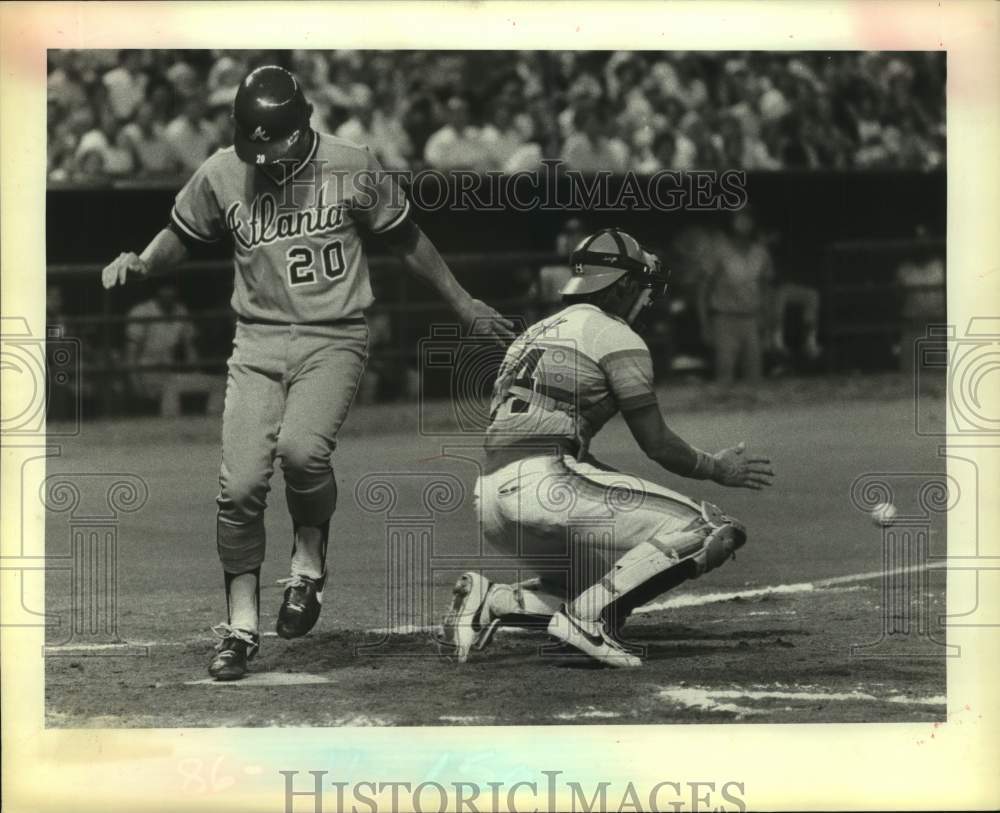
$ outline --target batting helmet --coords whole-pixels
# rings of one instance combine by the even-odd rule
[[[238,88],[233,107],[235,153],[244,162],[255,165],[274,163],[286,157],[295,143],[308,132],[311,109],[294,75],[279,66],[270,65],[257,68],[247,75]]]
[[[607,288],[629,274],[654,291],[654,297],[664,295],[670,274],[663,270],[657,257],[644,249],[632,236],[615,228],[608,228],[592,234],[579,243],[570,256],[572,275],[561,290],[562,295],[567,296],[590,294]]]

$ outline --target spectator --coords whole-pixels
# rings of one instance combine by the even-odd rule
[[[129,176],[135,169],[135,158],[128,138],[122,134],[122,128],[108,107],[101,110],[101,120],[100,125],[89,130],[80,138],[76,151],[77,175],[87,183]]]
[[[151,102],[143,102],[136,111],[135,121],[122,128],[122,132],[129,142],[138,162],[138,174],[144,178],[154,178],[176,176],[181,170],[181,163],[177,158],[173,149],[164,136],[164,128],[154,119],[154,109]]]
[[[683,128],[681,134],[684,138],[694,149],[693,155],[681,164],[675,165],[674,169],[715,169],[719,170],[737,168],[739,164],[726,164],[722,153],[719,147],[720,141],[713,137],[709,129],[701,118],[696,115],[691,117]]]
[[[717,151],[720,154],[723,168],[743,168],[749,170],[772,170],[781,168],[781,163],[771,155],[766,145],[761,138],[753,136],[744,130],[737,119],[731,116],[722,118],[719,133],[712,138]]]
[[[420,165],[425,163],[424,158],[427,144],[431,135],[436,131],[437,114],[434,98],[423,90],[418,83],[413,89],[414,93],[407,100],[403,110],[401,122],[412,148],[412,154]]]
[[[244,62],[228,54],[221,56],[213,65],[209,71],[206,82],[207,87],[213,97],[220,98],[227,95],[230,100],[234,97],[240,82],[248,71]]]
[[[683,53],[675,66],[675,81],[665,89],[667,94],[676,98],[688,109],[698,109],[707,103],[709,97],[706,83],[702,77],[698,56],[691,53]]]
[[[911,376],[914,372],[917,347],[916,341],[927,335],[927,329],[930,325],[943,323],[946,318],[946,275],[944,258],[936,246],[928,246],[909,259],[900,264],[896,271],[896,280],[901,292],[901,320],[902,326],[899,349],[900,369]],[[925,230],[921,227],[918,231],[918,236],[923,238]]]
[[[770,253],[762,239],[758,236],[754,219],[749,211],[741,210],[730,215],[728,233],[721,237],[707,274],[702,281],[699,297],[699,317],[705,342],[714,349],[716,381],[723,386],[730,386],[738,369],[747,383],[755,383],[761,378],[761,332],[766,324],[768,293],[773,275],[773,265]]]
[[[191,99],[201,94],[203,90],[197,70],[186,61],[180,60],[169,67],[165,73],[165,77],[170,84],[176,96],[182,100]]]
[[[482,140],[492,154],[492,161],[495,167],[505,168],[512,158],[517,155],[525,140],[522,130],[517,127],[510,105],[505,104],[498,104],[494,111],[492,122],[482,128]]]
[[[801,328],[801,342],[798,350],[807,361],[812,362],[820,357],[821,351],[818,341],[818,335],[820,304],[820,293],[814,286],[805,284],[792,278],[782,277],[776,280],[771,311],[774,319],[773,347],[780,356],[786,358],[792,355],[787,343],[789,316],[790,311],[798,310]]]
[[[116,140],[119,129],[118,123],[110,109],[105,108],[101,110],[99,123],[85,132],[80,139],[77,146],[77,157],[81,158],[86,153],[96,152],[100,154],[103,166],[107,168],[111,159],[110,152]]]
[[[78,142],[97,122],[138,123],[143,102],[149,102],[155,124],[172,127],[170,141],[182,142],[176,153],[180,167],[194,166],[206,147],[228,142],[222,110],[230,105],[241,73],[249,66],[284,60],[294,68],[314,106],[313,127],[370,143],[387,166],[421,168],[426,161],[441,168],[529,170],[545,158],[563,157],[587,171],[719,168],[768,170],[783,166],[807,169],[892,168],[937,169],[945,164],[944,61],[938,53],[736,53],[723,57],[712,53],[580,52],[465,52],[161,51],[50,51],[48,61],[50,179],[69,181],[77,174],[93,183],[97,172],[120,171],[124,164],[114,153],[117,129],[106,132],[104,142]],[[469,107],[489,111],[481,131],[469,119]],[[201,100],[197,123],[184,110]],[[455,100],[441,116],[439,99]]]
[[[112,180],[119,180],[133,176],[137,168],[137,159],[131,141],[122,128],[117,128],[112,141],[105,151],[105,160],[104,171]]]
[[[483,141],[480,129],[470,124],[468,104],[464,99],[453,97],[447,103],[447,123],[428,139],[424,154],[427,164],[435,168],[445,170],[462,169],[483,170],[495,168],[494,160],[488,145]]]
[[[775,122],[781,119],[791,112],[792,108],[788,98],[790,87],[790,77],[783,73],[779,73],[774,83],[767,81],[768,88],[760,95],[758,106],[761,117],[765,122]]]
[[[68,111],[75,111],[89,103],[80,71],[77,64],[76,55],[71,51],[56,49],[49,51],[49,70],[47,78],[47,95],[49,100],[55,102],[60,109]]]
[[[108,178],[105,167],[104,153],[95,147],[77,155],[74,163],[71,178],[73,183],[87,186],[107,184]]]
[[[678,171],[686,171],[698,168],[698,149],[694,142],[683,132],[666,127],[660,132],[654,144],[654,152],[663,169],[668,169]]]
[[[153,119],[156,124],[162,127],[166,127],[173,117],[173,112],[175,101],[175,95],[171,86],[165,81],[150,85],[148,92],[149,101],[151,106]]]
[[[191,174],[211,153],[218,138],[212,127],[205,119],[205,104],[201,96],[193,95],[184,100],[181,113],[168,124],[164,131],[164,138],[170,145],[185,174]]]
[[[70,181],[74,169],[74,161],[79,138],[73,128],[70,119],[61,119],[61,111],[57,104],[50,99],[48,105],[48,135],[47,170],[49,179],[58,182]]]
[[[567,92],[568,106],[559,114],[558,123],[562,137],[567,138],[580,129],[577,120],[582,111],[593,109],[596,104],[603,99],[603,89],[600,82],[593,76],[587,73],[582,73],[572,83]]]
[[[575,132],[568,137],[563,147],[562,158],[570,169],[590,173],[604,170],[622,174],[627,169],[628,151],[624,143],[616,137],[608,137],[609,129],[606,109],[587,107],[578,110],[574,120]]]
[[[405,134],[400,126],[395,125],[379,110],[375,109],[373,102],[373,93],[366,85],[356,85],[350,99],[351,115],[337,130],[335,135],[355,143],[365,145],[372,149],[384,167],[388,169],[406,169],[409,163],[404,155]]]
[[[632,150],[631,169],[641,174],[652,174],[659,170],[664,168],[654,151],[655,133],[653,127],[647,125],[637,129],[632,135]]]
[[[224,148],[232,145],[234,140],[234,123],[232,115],[232,100],[212,103],[210,99],[208,124],[213,138],[213,150]]]
[[[194,364],[198,359],[194,341],[195,333],[187,309],[178,299],[176,286],[169,281],[159,285],[153,298],[135,305],[128,313],[125,361],[130,366],[167,366],[181,363]],[[132,374],[132,389],[134,394],[143,399],[157,401],[160,415],[175,416],[180,413],[181,396],[192,391],[208,395],[208,408],[211,413],[219,412],[225,383],[216,377],[196,372],[175,372],[168,370],[138,370]]]
[[[112,112],[119,121],[126,121],[131,118],[144,98],[148,77],[141,72],[142,60],[142,52],[137,50],[121,50],[119,54],[119,65],[104,74],[103,82],[108,94],[107,100]]]
[[[649,156],[643,161],[637,162],[636,168],[638,172],[651,174],[661,170],[677,170],[675,159],[677,140],[676,132],[669,127],[665,127],[654,135],[652,143],[649,149]]]

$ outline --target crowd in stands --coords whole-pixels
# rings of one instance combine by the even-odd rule
[[[50,51],[48,70],[48,180],[75,184],[182,179],[216,149],[232,142],[230,107],[239,82],[249,69],[268,62],[282,64],[297,73],[314,108],[313,127],[371,146],[386,167],[517,171],[534,168],[542,158],[562,158],[571,169],[652,172],[662,169],[829,170],[900,168],[931,171],[945,162],[945,59],[940,52],[798,52],[348,51],[92,51]]]

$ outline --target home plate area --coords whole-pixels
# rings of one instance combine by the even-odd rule
[[[89,657],[83,652],[47,659],[50,704],[49,725],[175,726],[260,725],[336,726],[566,724],[638,724],[700,722],[936,722],[948,719],[943,632],[885,636],[880,584],[869,579],[792,591],[758,589],[731,593],[678,594],[667,609],[654,605],[628,623],[629,640],[646,651],[643,668],[623,671],[601,667],[585,657],[546,652],[547,637],[540,632],[507,631],[462,666],[437,652],[431,627],[386,636],[372,631],[318,629],[305,638],[287,642],[268,632],[246,679],[220,684],[204,676],[211,640],[190,636],[177,641],[148,642],[149,657]],[[932,620],[944,610],[942,589],[923,597]]]

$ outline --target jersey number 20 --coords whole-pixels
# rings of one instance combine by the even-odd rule
[[[309,246],[293,246],[288,249],[286,255],[289,285],[293,287],[315,283],[317,279],[314,252]],[[339,279],[345,272],[345,265],[342,245],[340,240],[334,240],[324,245],[320,251],[324,278],[331,280]]]

